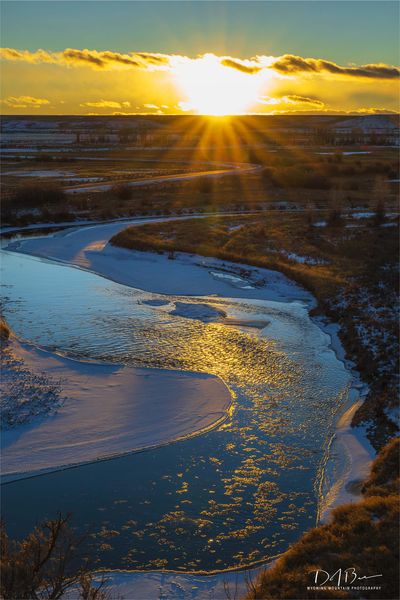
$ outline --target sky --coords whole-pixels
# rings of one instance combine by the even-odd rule
[[[240,1],[116,1],[107,0],[33,1],[3,0],[1,4],[1,111],[6,114],[25,114],[204,113],[208,114],[267,113],[352,113],[397,112],[399,108],[399,2],[390,0]]]

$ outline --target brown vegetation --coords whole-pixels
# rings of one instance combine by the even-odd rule
[[[9,327],[4,318],[0,317],[0,341],[2,342],[7,341],[9,337],[11,332]]]
[[[71,220],[76,218],[105,219],[140,215],[183,214],[194,212],[221,212],[257,210],[275,210],[280,203],[286,209],[309,208],[329,210],[338,200],[344,208],[375,206],[375,182],[378,178],[386,188],[386,203],[389,208],[396,202],[396,184],[389,184],[387,180],[398,178],[398,159],[396,151],[390,148],[375,148],[372,154],[343,156],[339,147],[335,154],[319,154],[320,146],[295,150],[281,146],[272,153],[269,147],[219,147],[216,138],[216,148],[198,148],[190,153],[183,147],[170,148],[167,152],[155,149],[146,150],[146,159],[150,160],[156,175],[216,169],[219,163],[248,162],[260,165],[260,170],[252,173],[239,172],[227,176],[179,181],[167,180],[161,184],[128,188],[128,181],[145,177],[143,173],[143,153],[140,149],[125,151],[113,150],[106,154],[109,161],[105,170],[104,163],[81,161],[79,156],[60,157],[45,164],[46,169],[65,167],[71,170],[71,164],[81,178],[92,177],[113,187],[107,191],[85,191],[85,182],[81,192],[67,194],[58,200],[43,202],[36,190],[35,195],[39,200],[28,209],[26,203],[26,189],[33,186],[14,174],[32,169],[32,160],[16,160],[18,170],[12,175],[4,175],[2,181],[3,202],[2,211],[4,222],[22,226],[33,222]],[[50,181],[43,180],[35,184],[33,188],[54,186]],[[66,179],[60,183],[66,190],[70,184]]]
[[[122,200],[130,200],[132,196],[132,187],[126,184],[120,183],[121,184],[117,184],[112,188],[111,192],[117,199]]]
[[[28,184],[18,187],[12,200],[12,201],[17,206],[21,208],[26,208],[35,209],[43,207],[45,205],[54,205],[65,201],[65,194],[61,187],[55,184],[48,184],[44,185],[34,184]]]
[[[3,222],[23,225],[39,221],[61,221],[67,218],[73,220],[74,216],[70,214],[66,208],[67,200],[65,193],[61,186],[51,183],[44,183],[40,184],[24,184],[20,186],[8,193],[4,194],[1,206],[1,216]]]
[[[38,526],[23,540],[19,542],[9,539],[4,526],[1,526],[0,535],[1,548],[0,597],[4,600],[46,600],[63,598],[68,591],[74,590],[74,597],[89,600],[105,600],[111,598],[105,589],[105,580],[101,580],[99,584],[94,584],[87,563],[83,562],[83,566],[77,568],[74,562],[78,559],[80,541],[75,535],[69,525],[69,517],[60,516],[56,519],[47,521]]]

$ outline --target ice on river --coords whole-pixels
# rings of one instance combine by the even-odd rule
[[[87,523],[89,515],[98,514],[97,528],[111,528],[119,532],[101,559],[102,568],[221,570],[276,555],[315,521],[316,491],[321,462],[342,406],[346,404],[350,374],[334,354],[329,336],[310,320],[308,310],[314,303],[312,296],[276,272],[196,256],[178,255],[173,261],[162,255],[125,250],[108,245],[109,238],[127,224],[115,223],[59,232],[52,236],[13,242],[10,248],[58,260],[62,265],[11,252],[4,255],[10,301],[5,310],[12,326],[39,344],[52,345],[79,357],[88,356],[133,366],[147,366],[213,373],[226,381],[234,396],[232,415],[221,427],[178,444],[44,476],[38,486],[33,478],[9,485],[7,518],[18,535],[55,504],[54,494],[65,503],[60,508],[73,512],[79,528]],[[202,311],[201,304],[223,311],[228,316],[204,320],[171,313],[177,306],[192,305],[185,312]],[[128,472],[141,472],[146,495],[127,477]],[[36,501],[27,515],[21,498],[27,493]],[[141,534],[133,557],[131,526]],[[194,527],[201,527],[206,517],[207,534],[193,536]],[[184,543],[176,530],[177,517],[186,537]],[[159,546],[160,532],[165,531],[166,546]],[[101,484],[105,477],[114,482],[105,489]],[[133,505],[137,524],[131,525]],[[230,519],[225,523],[224,511],[229,511]]]
[[[195,304],[176,301],[174,310],[171,311],[170,314],[180,316],[185,318],[198,319],[206,322],[226,317],[226,313],[222,310],[214,307],[208,304],[201,303]]]
[[[44,374],[52,381],[59,381],[64,401],[51,416],[43,414],[20,426],[3,432],[1,440],[2,450],[2,476],[9,480],[19,478],[23,475],[52,470],[69,465],[87,462],[167,443],[205,429],[220,421],[227,413],[231,399],[229,390],[221,380],[211,375],[176,371],[126,368],[122,366],[76,361],[19,342],[14,338],[11,342],[13,352],[30,372]],[[38,393],[32,388],[31,395]]]

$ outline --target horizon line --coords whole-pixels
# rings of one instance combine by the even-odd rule
[[[262,117],[296,117],[303,116],[307,117],[314,116],[322,117],[335,116],[358,116],[362,117],[367,116],[400,116],[400,112],[379,112],[375,113],[367,112],[358,112],[356,108],[354,111],[335,112],[313,113],[300,112],[294,113],[283,113],[279,114],[275,113],[242,113],[222,115],[202,114],[166,113],[162,114],[156,113],[148,113],[112,114],[92,114],[78,113],[48,114],[26,113],[17,114],[5,113],[0,113],[0,117],[32,117],[36,118],[49,117],[79,117],[96,118],[100,117],[113,118],[123,117],[125,118],[142,116],[145,117],[155,117],[159,118],[168,117],[198,117],[216,119],[226,119],[238,117],[249,117],[253,116]]]

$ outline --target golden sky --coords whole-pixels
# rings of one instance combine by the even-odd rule
[[[1,48],[0,53],[2,77],[1,111],[6,114],[130,114],[134,113],[171,114],[211,114],[216,115],[254,113],[277,114],[299,112],[319,114],[341,112],[371,113],[399,111],[399,67],[379,62],[364,64],[341,64],[318,57],[304,57],[291,54],[276,56],[258,55],[249,59],[208,53],[193,57],[172,54],[144,52],[119,52],[109,49],[103,50],[68,48],[61,51],[23,50],[16,48]]]

